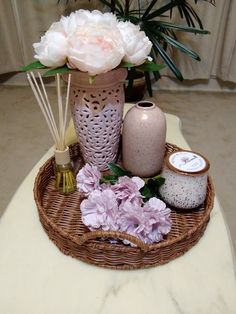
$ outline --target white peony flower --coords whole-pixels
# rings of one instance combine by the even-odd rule
[[[50,26],[49,31],[61,32],[65,37],[66,37],[76,30],[78,26],[78,20],[77,20],[75,12],[74,12],[69,15],[71,16],[66,17],[62,16],[60,20],[61,21],[55,22]]]
[[[135,65],[139,65],[144,62],[150,52],[152,44],[139,27],[129,22],[118,22],[116,16],[111,13],[102,13],[98,11],[79,10],[72,13],[67,17],[62,17],[59,22],[53,23],[40,42],[33,45],[36,53],[34,57],[47,67],[55,67],[62,66],[67,63],[70,68],[86,72],[90,75],[96,75],[101,73],[105,73],[117,67],[122,60],[129,62]]]
[[[91,75],[95,75],[109,71],[117,67],[120,63],[124,55],[124,50],[122,44],[122,39],[117,28],[117,27],[110,28],[110,27],[99,22],[99,23],[90,24],[83,27],[78,28],[76,32],[72,33],[68,38],[68,66],[74,69],[77,69],[84,72],[87,72]]]
[[[143,31],[140,31],[140,27],[130,22],[119,22],[118,27],[121,33],[123,39],[123,43],[125,52],[125,55],[123,59],[124,61],[129,62],[135,65],[139,65],[143,63],[144,63],[150,52],[152,47],[152,44],[148,38]]]
[[[97,25],[109,27],[117,27],[118,21],[115,15],[111,13],[103,13],[97,10],[90,11],[81,9],[75,12],[76,18],[80,26],[91,24],[95,25],[96,24]]]
[[[59,22],[54,22],[49,29],[49,30],[58,31],[64,33],[65,36],[68,36],[75,32],[79,27],[85,27],[85,28],[89,25],[99,24],[100,26],[113,27],[117,27],[118,22],[115,15],[111,13],[101,13],[101,12],[97,10],[91,11],[81,9],[71,13],[70,15],[66,17],[62,16]]]
[[[34,43],[33,46],[35,50],[36,54],[34,58],[38,59],[42,64],[48,67],[57,67],[62,66],[66,63],[67,55],[67,40],[63,33],[55,31],[47,31],[45,35],[41,37],[41,41],[38,43]]]

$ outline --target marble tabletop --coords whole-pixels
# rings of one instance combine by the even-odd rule
[[[144,270],[125,271],[109,270],[86,264],[69,256],[63,255],[50,240],[40,224],[32,192],[35,177],[40,167],[52,154],[52,150],[48,151],[27,176],[15,194],[0,222],[0,314],[7,314],[114,314],[176,314],[180,313],[193,314],[236,314],[236,285],[231,243],[226,225],[217,198],[212,212],[210,221],[204,235],[194,247],[182,256],[164,265]],[[186,149],[189,148],[180,131],[179,118],[167,114],[167,141]]]

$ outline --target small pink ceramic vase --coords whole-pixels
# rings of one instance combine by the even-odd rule
[[[166,129],[166,121],[164,113],[153,103],[149,101],[141,101],[129,110],[124,119],[122,135],[122,150],[123,166],[133,174],[142,177],[150,177],[159,173],[162,167],[165,153]]]

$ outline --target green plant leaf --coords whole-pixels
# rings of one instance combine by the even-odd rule
[[[119,0],[115,0],[115,5],[117,9],[117,12],[119,8],[119,11],[122,15],[124,12],[124,10],[122,5]]]
[[[141,189],[141,194],[145,197],[146,201],[152,197],[160,197],[159,188],[164,184],[165,180],[164,178],[159,175],[158,176],[151,178],[147,180],[146,179],[146,183],[144,187],[144,188]]]
[[[194,59],[200,61],[200,59],[199,55],[195,52],[171,37],[161,32],[158,34],[169,44],[178,49],[184,53],[188,55]]]
[[[135,65],[131,63],[122,61],[120,64],[120,67],[126,68],[130,68],[135,67]]]
[[[115,7],[115,11],[120,14],[123,15],[124,13],[124,11],[122,6],[118,0],[116,0]],[[112,8],[112,7],[111,3],[105,0],[100,0],[100,2],[104,4],[110,8],[111,10]]]
[[[108,163],[108,167],[112,173],[113,173],[117,176],[131,176],[131,173],[128,171],[113,163]]]
[[[108,183],[115,184],[117,182],[118,178],[118,176],[114,175],[106,175],[108,176],[103,176],[100,181],[102,183]]]
[[[178,5],[180,2],[180,0],[174,0],[169,3],[156,10],[144,17],[143,16],[143,20],[148,20],[153,19],[153,18],[162,16],[163,14],[164,13],[170,10],[174,7]]]
[[[165,182],[165,178],[164,178],[159,175],[150,179],[152,180],[156,183],[155,184],[158,188],[164,184]]]
[[[152,22],[156,22],[156,26],[159,27],[166,29],[171,29],[179,31],[188,32],[197,34],[201,34],[205,35],[206,34],[210,34],[210,32],[206,30],[192,27],[185,26],[183,25],[179,25],[171,23],[164,22],[160,21],[154,21]]]
[[[196,12],[189,3],[185,0],[181,0],[179,4],[177,5],[179,13],[181,18],[186,20],[187,24],[191,27],[195,27],[195,22],[197,22],[198,26],[202,29],[203,29],[203,25],[201,20],[197,13]]]
[[[165,64],[156,64],[155,62],[149,61],[147,61],[141,65],[137,67],[138,70],[152,72],[158,71],[158,72],[164,68],[165,68]]]
[[[140,192],[143,197],[147,200],[151,198],[152,196],[153,198],[153,195],[149,188],[145,185],[143,188],[141,188]]]
[[[20,68],[22,72],[23,71],[30,71],[36,69],[42,69],[46,67],[39,61],[36,61]]]
[[[146,19],[145,18],[150,12],[155,5],[158,1],[159,0],[152,0],[148,6],[146,10],[143,15],[142,19]]]
[[[66,66],[64,66],[62,67],[54,68],[49,70],[43,74],[44,77],[55,76],[53,75],[66,73],[72,70],[70,69]]]
[[[196,12],[189,3],[186,3],[186,10],[188,10],[191,17],[192,14],[193,17],[197,22],[200,28],[203,29],[203,25],[201,20],[197,13]]]
[[[154,47],[153,47],[157,54],[158,52],[162,58],[170,69],[180,81],[183,81],[183,77],[180,71],[177,67],[173,61],[163,48],[161,46],[157,40],[155,39],[153,39]]]

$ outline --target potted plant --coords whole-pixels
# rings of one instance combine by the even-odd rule
[[[139,0],[135,1],[129,0],[98,0],[109,8],[111,12],[115,13],[119,20],[129,21],[140,26],[141,30],[143,30],[151,41],[153,45],[151,56],[155,62],[162,60],[174,74],[178,80],[183,81],[183,76],[180,70],[171,57],[170,52],[170,48],[178,50],[198,61],[201,60],[199,55],[183,43],[178,40],[178,32],[186,32],[194,34],[209,34],[208,31],[204,29],[201,19],[191,4],[191,1],[198,5],[198,2],[205,1],[214,5],[215,5],[215,0],[170,0],[165,2],[156,0],[144,1]],[[133,68],[129,68],[128,82],[127,86],[126,95],[130,99],[132,94],[131,90],[136,78],[138,78],[138,85],[140,91],[140,71],[137,71]],[[142,71],[146,81],[146,85],[150,96],[152,96],[152,82],[150,73],[152,72],[153,76],[156,81],[160,79],[160,73],[157,71]],[[183,20],[183,24],[172,23],[172,19],[175,12]]]
[[[174,74],[178,80],[182,81],[184,79],[180,70],[172,59],[169,52],[169,48],[177,49],[194,59],[200,61],[200,56],[190,48],[186,46],[178,40],[178,32],[186,32],[196,34],[209,34],[209,32],[204,29],[201,19],[191,4],[191,1],[187,0],[170,0],[163,3],[162,1],[154,0],[146,1],[146,5],[139,0],[135,1],[125,0],[126,1],[116,0],[111,1],[103,0],[99,1],[106,5],[117,15],[118,19],[131,22],[139,25],[149,38],[153,45],[151,56],[155,62],[160,61],[161,58],[164,62]],[[144,74],[149,94],[152,97],[151,77],[149,72],[145,71]],[[178,14],[183,21],[185,25],[173,23],[171,21],[174,11]],[[131,70],[129,85],[130,89],[135,76],[135,72]],[[161,77],[158,71],[152,72],[153,76],[156,81]],[[205,0],[205,1],[215,5],[215,0]],[[194,0],[196,5],[201,0]]]

